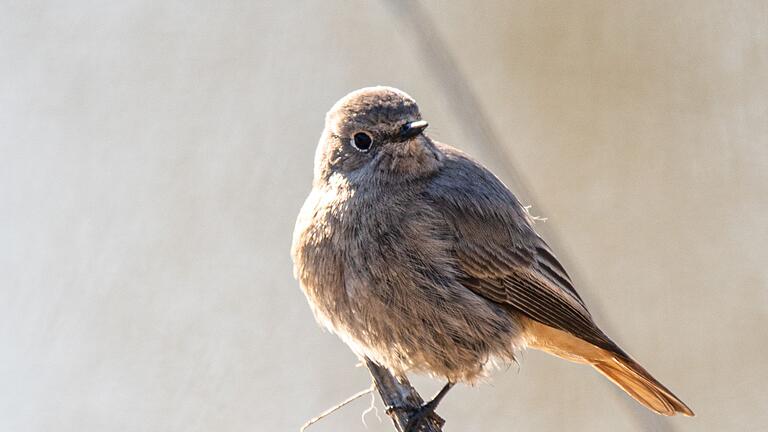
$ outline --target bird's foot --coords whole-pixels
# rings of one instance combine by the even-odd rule
[[[415,410],[411,410],[412,413],[410,414],[408,422],[403,432],[417,432],[420,428],[423,423],[429,416],[433,414],[439,402],[439,401],[433,399],[430,402],[426,403],[419,408]]]
[[[437,402],[433,400],[426,404],[425,404],[418,408],[411,406],[401,406],[403,405],[388,406],[385,411],[387,415],[391,417],[396,412],[405,413],[408,418],[404,432],[417,432],[425,423],[425,421],[430,420],[440,427],[445,423],[445,420],[436,413]]]
[[[423,405],[411,415],[407,424],[404,432],[417,432],[425,420],[431,416],[441,420],[434,411],[443,398],[454,385],[454,383],[449,381],[432,400]]]

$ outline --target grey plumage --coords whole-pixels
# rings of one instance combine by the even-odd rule
[[[660,414],[693,414],[690,409],[640,367],[597,327],[565,270],[544,240],[535,231],[529,214],[512,193],[490,171],[459,150],[434,141],[421,132],[403,134],[404,126],[422,120],[417,105],[409,95],[389,87],[373,87],[352,92],[331,108],[316,153],[314,186],[297,220],[292,250],[296,274],[318,321],[340,336],[359,356],[367,356],[397,373],[422,372],[451,381],[475,382],[494,361],[513,362],[517,350],[531,346],[573,361],[589,363],[642,403]],[[369,148],[364,148],[365,138],[358,147],[355,135],[363,133],[372,140]]]

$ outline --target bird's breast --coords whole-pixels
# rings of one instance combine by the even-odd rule
[[[359,190],[352,194],[311,195],[304,211],[306,217],[298,223],[294,251],[297,274],[318,321],[336,333],[355,351],[399,371],[415,369],[457,379],[471,380],[478,375],[491,355],[511,358],[518,327],[514,317],[468,290],[457,281],[456,263],[452,251],[453,237],[440,215],[416,195],[413,189],[404,194],[361,194]]]

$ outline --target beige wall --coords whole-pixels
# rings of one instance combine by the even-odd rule
[[[424,59],[409,23],[381,2],[135,2],[3,2],[0,11],[0,425],[6,431],[248,431],[293,430],[310,417],[368,384],[368,377],[342,343],[318,329],[293,277],[288,252],[294,218],[309,188],[313,152],[325,110],[350,89],[377,83],[399,86],[418,99],[433,135],[479,156],[509,181],[514,170],[527,182],[536,213],[550,218],[542,228],[561,253],[598,320],[615,338],[693,407],[699,417],[664,420],[645,413],[590,370],[530,352],[520,364],[494,375],[490,385],[453,390],[440,409],[451,430],[579,431],[642,430],[710,431],[763,429],[767,417],[768,231],[768,7],[764,1],[600,2],[426,2],[425,8],[514,161],[497,158],[448,104],[447,90]],[[360,401],[314,427],[316,431],[363,430],[360,414],[368,402]],[[369,430],[390,431],[389,423],[367,415]],[[439,384],[416,379],[425,396]]]

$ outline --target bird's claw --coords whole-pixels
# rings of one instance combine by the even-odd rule
[[[426,403],[419,408],[415,410],[411,409],[412,414],[409,415],[409,419],[407,424],[403,432],[417,432],[424,421],[434,413],[435,409],[438,404],[435,400],[433,400],[427,403]]]

